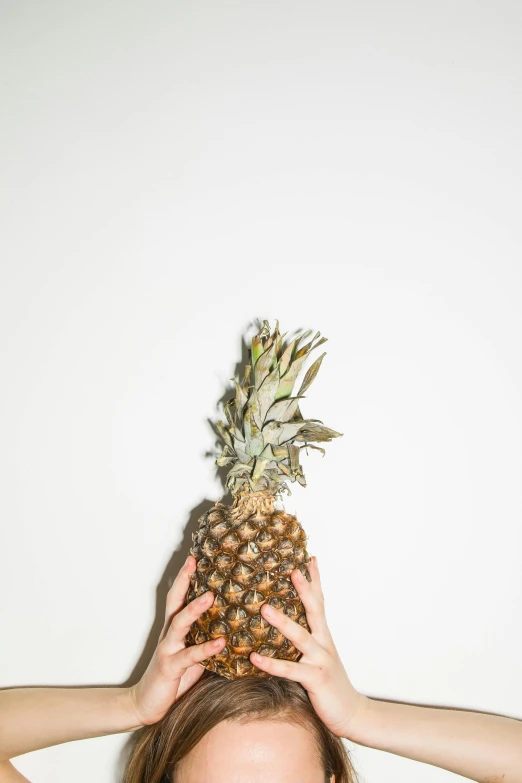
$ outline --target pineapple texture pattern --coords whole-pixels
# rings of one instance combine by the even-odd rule
[[[215,597],[212,606],[194,622],[187,636],[187,646],[224,636],[227,644],[219,653],[202,661],[204,667],[229,679],[250,676],[269,676],[250,662],[249,655],[253,652],[297,662],[302,653],[259,613],[261,605],[267,602],[309,630],[303,605],[289,576],[296,567],[311,581],[306,565],[309,559],[306,547],[306,534],[295,516],[274,508],[274,496],[265,490],[237,496],[232,507],[218,502],[199,519],[199,528],[193,535],[193,544],[190,551],[197,561],[197,571],[192,575],[187,602],[211,589]]]

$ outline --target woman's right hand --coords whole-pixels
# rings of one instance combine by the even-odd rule
[[[298,662],[275,658],[252,652],[249,657],[256,667],[269,674],[300,682],[307,691],[314,709],[330,731],[340,737],[354,741],[357,726],[369,700],[352,685],[335,645],[326,620],[324,596],[322,590],[316,556],[310,558],[308,565],[311,582],[307,580],[299,569],[293,569],[291,578],[304,607],[310,632],[299,623],[266,602],[261,605],[261,615],[288,639],[303,654]]]
[[[186,647],[184,640],[193,622],[211,606],[214,600],[214,593],[208,591],[184,606],[190,582],[190,575],[196,571],[196,560],[191,554],[178,574],[167,596],[165,621],[156,649],[147,669],[139,682],[129,688],[129,694],[133,708],[140,725],[148,725],[156,723],[163,717],[174,702],[198,680],[204,670],[200,663],[223,649],[226,641],[225,637]]]

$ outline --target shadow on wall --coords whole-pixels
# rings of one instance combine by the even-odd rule
[[[157,646],[159,637],[165,621],[165,609],[167,594],[177,574],[186,560],[189,550],[192,545],[192,533],[198,529],[201,516],[216,502],[206,498],[191,510],[188,521],[184,528],[181,541],[177,549],[172,555],[156,588],[156,605],[155,616],[148,637],[141,654],[130,675],[126,681],[119,684],[119,687],[129,687],[139,681],[145,672]],[[139,735],[139,730],[130,733],[128,739],[122,749],[117,765],[117,781],[123,780],[124,773],[136,741]],[[224,471],[226,468],[219,468],[218,472]]]

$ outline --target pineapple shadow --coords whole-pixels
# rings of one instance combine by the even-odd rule
[[[119,687],[130,687],[140,680],[147,668],[156,648],[165,619],[165,609],[167,594],[177,574],[185,562],[189,550],[192,544],[192,533],[198,529],[200,517],[214,504],[214,500],[206,498],[192,508],[182,534],[182,538],[176,550],[169,559],[162,576],[156,588],[156,605],[155,616],[142,652],[130,675]],[[122,749],[117,764],[117,781],[122,781],[126,768],[135,745],[140,735],[140,730],[136,730],[130,734]]]
[[[203,455],[214,462],[214,477],[220,481],[223,489],[220,497],[213,500],[206,498],[192,508],[182,533],[182,537],[177,549],[170,558],[156,589],[156,610],[153,622],[142,652],[130,675],[119,687],[130,687],[141,679],[155,651],[164,622],[166,598],[174,579],[184,563],[192,543],[192,534],[198,530],[200,517],[217,501],[231,502],[231,496],[226,486],[227,468],[215,465],[215,459],[222,450],[222,437],[213,420],[206,419],[216,439],[214,451],[208,451]],[[131,733],[122,750],[117,765],[117,780],[121,781],[135,745],[139,738],[140,729]],[[241,380],[246,365],[250,362],[250,348],[241,336],[241,358],[235,365],[234,376]],[[222,412],[224,404],[235,395],[235,386],[230,380],[216,406],[216,420],[223,418]],[[242,336],[254,327],[258,332],[263,323],[256,319],[247,325],[246,329],[239,331]]]

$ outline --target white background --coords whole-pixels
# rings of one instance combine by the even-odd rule
[[[308,488],[294,484],[285,505],[302,521],[322,571],[330,626],[353,684],[367,695],[414,703],[463,707],[521,718],[522,314],[520,199],[522,114],[522,6],[509,0],[440,2],[164,1],[31,2],[3,0],[1,8],[1,166],[0,421],[1,619],[0,685],[119,685],[133,680],[149,661],[166,590],[185,558],[197,517],[224,493],[211,455],[218,443],[212,425],[232,391],[231,377],[246,358],[246,341],[266,318],[291,334],[313,328],[328,337],[327,356],[301,410],[344,434],[320,452],[301,453]],[[57,746],[17,758],[16,766],[37,783],[113,783],[120,779],[125,734]],[[352,757],[364,783],[450,783],[453,773],[355,744]]]

